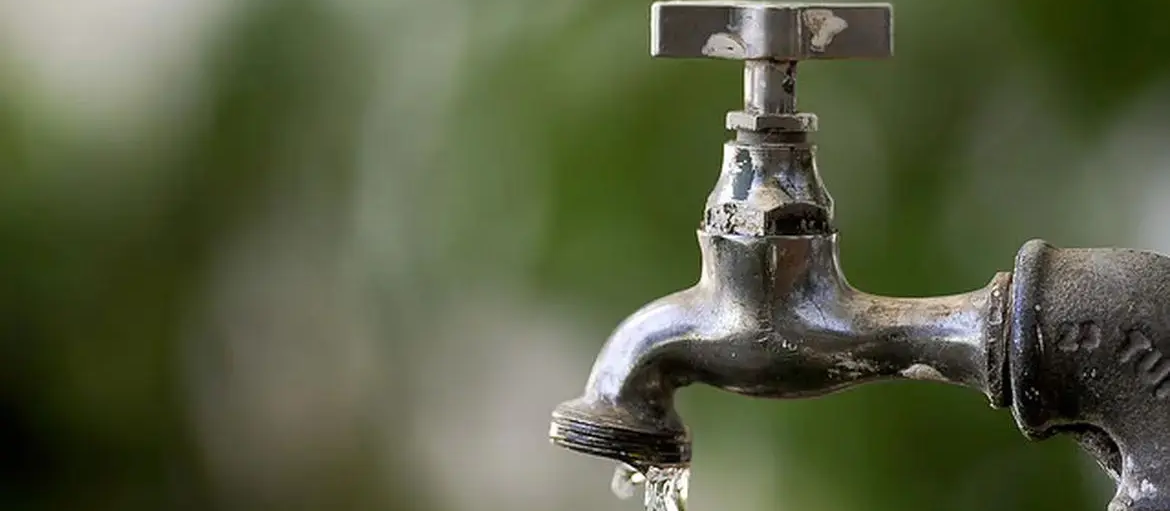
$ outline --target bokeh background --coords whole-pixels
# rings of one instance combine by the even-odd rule
[[[545,440],[551,407],[580,393],[594,355],[613,326],[642,303],[695,281],[699,259],[693,231],[720,164],[723,112],[739,106],[741,73],[736,63],[650,60],[646,0],[0,0],[0,508],[8,510],[324,510],[485,511],[639,509],[609,495],[610,463],[554,449]],[[801,106],[821,116],[820,166],[837,204],[844,267],[855,285],[877,294],[930,295],[980,288],[1032,236],[1061,245],[1123,245],[1170,251],[1170,27],[1170,4],[1162,0],[898,0],[896,58],[883,62],[818,62],[802,67]],[[875,385],[812,401],[759,401],[701,388],[683,390],[680,406],[697,439],[690,507],[695,511],[1100,510],[1112,486],[1069,440],[1027,443],[1008,414],[967,390],[918,382]]]

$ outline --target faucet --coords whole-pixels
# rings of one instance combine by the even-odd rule
[[[802,60],[887,58],[893,55],[893,10],[889,4],[788,4],[736,1],[666,1],[652,4],[651,55],[670,58],[703,57],[744,61],[744,108],[726,116],[726,127],[737,135],[724,145],[721,175],[709,196],[697,235],[703,263],[697,285],[647,304],[618,325],[598,355],[581,397],[559,404],[551,415],[550,440],[563,448],[626,463],[637,469],[690,463],[690,435],[672,403],[676,389],[698,383],[753,397],[787,399],[820,396],[865,383],[898,379],[944,382],[984,393],[993,408],[1009,408],[1024,436],[1035,441],[1061,434],[1071,435],[1118,485],[1109,511],[1170,511],[1170,257],[1151,252],[1119,248],[1065,249],[1034,239],[1018,250],[1012,271],[996,273],[982,288],[948,296],[912,298],[877,296],[853,288],[840,269],[832,200],[820,179],[809,135],[817,130],[817,116],[796,111],[796,64]]]

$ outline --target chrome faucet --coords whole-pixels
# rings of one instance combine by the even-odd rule
[[[621,461],[639,469],[690,462],[690,438],[672,403],[675,389],[698,382],[744,395],[772,398],[801,398],[822,395],[863,383],[893,379],[931,380],[964,386],[984,393],[994,407],[1011,409],[1023,434],[1036,441],[1059,433],[1072,434],[1118,484],[1111,511],[1170,510],[1170,357],[1170,257],[1128,249],[1059,249],[1037,239],[1022,246],[1013,271],[996,274],[986,286],[968,293],[928,298],[899,298],[871,295],[852,288],[840,270],[832,200],[821,182],[808,134],[817,130],[816,116],[795,109],[796,62],[803,60],[889,57],[893,55],[892,8],[886,4],[784,4],[736,1],[672,1],[653,4],[651,54],[658,57],[704,57],[745,61],[745,108],[727,114],[727,128],[736,132],[735,140],[725,143],[721,176],[708,198],[698,235],[703,267],[697,285],[647,304],[619,325],[598,356],[582,397],[556,407],[549,433],[553,443],[580,452]]]

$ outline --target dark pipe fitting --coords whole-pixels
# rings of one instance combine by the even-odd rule
[[[1123,249],[1059,249],[1038,240],[1025,244],[1017,256],[1012,293],[1011,345],[1009,358],[1013,412],[1021,429],[1029,438],[1042,439],[1061,432],[1073,435],[1119,485],[1110,510],[1170,511],[1170,357],[1170,258],[1151,252]]]
[[[689,460],[689,439],[672,403],[675,389],[694,383],[703,383],[739,394],[773,398],[802,398],[826,394],[866,382],[893,379],[933,380],[966,386],[987,394],[996,403],[1003,403],[1003,334],[1009,275],[999,273],[987,287],[965,294],[928,298],[892,298],[866,294],[850,287],[838,267],[837,235],[748,237],[699,232],[704,265],[698,285],[650,303],[617,327],[596,361],[582,398],[561,404],[555,411],[550,435],[555,443],[578,451],[633,463],[682,463]]]

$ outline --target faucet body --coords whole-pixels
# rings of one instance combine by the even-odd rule
[[[596,359],[582,396],[559,405],[553,413],[549,438],[562,447],[627,463],[639,469],[690,462],[690,437],[672,402],[676,389],[698,382],[743,395],[770,398],[808,398],[871,382],[894,379],[930,380],[963,386],[985,394],[994,408],[1010,408],[1025,436],[1037,440],[1061,433],[1072,435],[1119,485],[1110,511],[1170,511],[1170,256],[1127,249],[1059,249],[1036,239],[1018,252],[1013,271],[997,273],[984,287],[951,296],[912,298],[875,296],[852,288],[840,269],[832,200],[821,181],[808,134],[816,129],[815,115],[795,113],[795,60],[823,51],[822,59],[890,52],[891,42],[877,37],[877,50],[862,48],[866,36],[890,32],[890,7],[872,4],[815,6],[733,2],[667,2],[655,4],[655,54],[663,56],[707,56],[746,59],[745,110],[728,114],[727,126],[738,134],[724,146],[721,175],[708,198],[698,236],[703,263],[698,284],[645,305],[617,327]],[[795,20],[803,20],[803,43],[773,36]],[[694,38],[695,26],[713,33]],[[661,33],[683,30],[674,40]]]
[[[704,263],[698,284],[650,303],[622,322],[598,357],[586,387],[585,401],[625,407],[637,422],[656,429],[678,427],[668,409],[672,393],[680,387],[698,382],[747,396],[771,398],[799,398],[819,396],[863,382],[902,378],[935,380],[963,385],[989,394],[1001,392],[1002,378],[994,369],[1003,352],[990,353],[987,338],[1001,338],[1005,320],[1004,298],[1008,292],[1008,274],[999,274],[988,286],[968,293],[930,298],[890,298],[863,293],[850,286],[838,267],[837,235],[747,237],[698,232]]]
[[[994,402],[1005,401],[1004,360],[1010,273],[998,273],[986,286],[966,293],[929,298],[905,298],[874,295],[852,288],[840,268],[831,197],[824,188],[815,163],[815,147],[802,132],[763,135],[747,131],[725,145],[721,175],[708,198],[698,236],[703,265],[696,285],[651,302],[620,323],[598,355],[581,398],[561,405],[554,414],[552,437],[564,446],[640,465],[689,461],[689,437],[672,404],[675,390],[697,382],[743,395],[768,398],[805,398],[823,395],[862,383],[893,379],[932,380],[966,386],[986,394]]]

